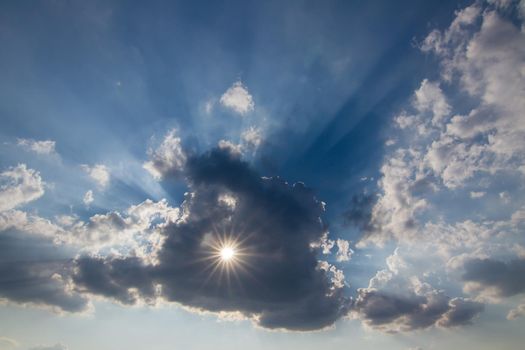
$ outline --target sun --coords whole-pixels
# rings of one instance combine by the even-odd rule
[[[226,283],[227,286],[232,287],[232,283],[241,284],[246,275],[251,273],[252,265],[251,258],[255,256],[253,252],[253,248],[247,242],[251,236],[242,232],[235,234],[231,232],[224,231],[220,231],[215,227],[213,232],[206,234],[201,243],[202,249],[202,257],[198,261],[203,261],[203,272],[208,275],[203,278],[203,285],[212,280],[219,284]]]
[[[233,247],[228,246],[224,246],[226,247],[221,248],[220,253],[220,257],[222,261],[228,261],[232,260],[235,256],[236,253]]]

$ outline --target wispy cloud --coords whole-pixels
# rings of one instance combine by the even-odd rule
[[[38,141],[31,139],[25,139],[21,138],[17,140],[17,145],[22,147],[30,151],[34,152],[38,154],[49,155],[56,154],[55,147],[57,142],[50,140]]]

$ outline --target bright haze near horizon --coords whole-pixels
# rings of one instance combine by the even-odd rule
[[[390,349],[521,349],[525,340],[525,34],[525,0],[430,1],[116,1],[45,0],[0,2],[0,350],[221,349]]]

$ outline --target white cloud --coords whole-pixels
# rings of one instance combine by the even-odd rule
[[[412,111],[403,111],[394,119],[406,142],[390,152],[381,169],[382,177],[379,183],[381,191],[378,201],[372,211],[372,224],[377,234],[368,235],[358,246],[363,246],[367,241],[382,244],[387,238],[410,239],[423,235],[421,224],[425,225],[423,218],[427,208],[446,212],[446,203],[432,203],[433,193],[450,192],[449,196],[467,190],[462,196],[480,199],[487,194],[499,195],[505,203],[512,204],[509,194],[520,189],[496,189],[493,175],[501,175],[520,183],[524,174],[521,170],[525,168],[525,126],[523,119],[525,84],[525,32],[498,12],[483,8],[477,3],[456,13],[456,17],[448,29],[444,31],[432,31],[423,43],[422,50],[436,54],[441,62],[443,79],[451,82],[454,77],[460,82],[457,88],[471,95],[469,103],[478,100],[477,105],[464,115],[452,115],[454,106],[450,105],[438,82],[431,82],[425,79],[414,93],[411,103]],[[483,191],[474,191],[483,183]],[[458,106],[463,107],[463,101],[458,100]]]
[[[172,129],[167,134],[159,147],[155,150],[150,149],[148,152],[151,159],[143,164],[143,168],[147,170],[156,180],[160,180],[165,176],[172,173],[173,175],[180,174],[184,169],[186,162],[186,155],[182,147],[180,137],[177,136],[177,129]]]
[[[378,288],[381,280],[392,280],[391,275],[396,274],[405,279],[415,276],[422,281],[426,279],[461,289],[477,301],[490,302],[501,302],[503,297],[485,285],[463,279],[465,263],[473,259],[492,259],[496,261],[506,261],[523,257],[525,243],[522,233],[525,226],[525,188],[523,184],[525,164],[525,124],[523,114],[525,105],[525,33],[517,22],[505,18],[509,10],[499,12],[494,7],[478,2],[468,8],[458,11],[452,24],[445,31],[433,30],[422,44],[422,49],[437,55],[441,65],[441,81],[423,80],[404,110],[393,119],[399,142],[389,150],[382,165],[378,200],[372,208],[369,230],[356,246],[361,247],[371,244],[381,246],[391,240],[404,249],[387,258],[388,269],[371,280],[371,287]],[[464,305],[473,306],[472,301],[450,298],[449,307],[459,313]],[[509,318],[515,318],[523,312],[523,307],[519,306],[509,313]],[[447,320],[435,324],[446,324],[453,319],[444,314]],[[394,287],[390,282],[387,292],[391,293]],[[440,88],[446,85],[450,95]]]
[[[328,238],[328,231],[326,231],[323,235],[319,241],[311,243],[311,247],[314,248],[321,248],[321,250],[322,254],[326,255],[331,254],[331,250],[335,245],[335,241]]]
[[[104,188],[108,186],[110,179],[110,173],[108,169],[105,165],[100,164],[96,164],[93,166],[91,166],[84,164],[80,166],[91,178],[93,180],[102,188]]]
[[[220,99],[220,103],[224,106],[231,109],[236,112],[242,116],[254,110],[255,106],[253,98],[241,81],[237,81],[222,95]]]
[[[18,145],[30,151],[40,154],[50,155],[55,153],[55,147],[56,145],[55,141],[50,140],[38,141],[31,139],[25,139],[21,138],[17,140],[17,145]]]
[[[258,148],[262,141],[263,137],[262,138],[262,133],[260,129],[253,126],[243,131],[241,135],[241,138],[244,144],[249,148],[254,149],[254,150]]]
[[[347,285],[343,271],[330,264],[326,261],[318,261],[318,268],[322,270],[330,273],[331,277],[332,286],[331,289],[333,291],[344,287]]]
[[[512,320],[525,316],[525,304],[520,304],[515,308],[510,310],[507,315],[507,319]]]
[[[442,122],[445,117],[450,113],[451,108],[440,88],[438,83],[434,82],[430,82],[424,78],[419,89],[415,91],[413,106],[420,112],[425,112],[429,111],[432,112],[432,124],[436,125]]]
[[[0,211],[5,211],[35,200],[41,197],[44,193],[44,187],[45,183],[42,180],[39,173],[32,169],[28,169],[25,164],[20,164],[15,167],[11,167],[0,174]]]
[[[74,215],[59,215],[54,218],[59,225],[67,227],[72,226],[78,219],[79,218]]]
[[[87,221],[77,221],[60,234],[60,240],[79,247],[84,251],[93,254],[132,255],[142,257],[145,262],[153,263],[157,257],[156,253],[160,249],[163,239],[159,231],[162,227],[171,222],[175,222],[180,219],[179,208],[170,207],[165,199],[157,202],[148,199],[141,203],[130,207],[123,213],[114,211],[103,214],[96,214]]]
[[[243,151],[243,148],[241,144],[236,144],[228,140],[220,140],[218,143],[218,147],[221,149],[225,149],[229,150],[232,154],[234,154],[238,156],[242,155]]]
[[[83,203],[87,206],[88,206],[94,201],[93,192],[92,190],[88,190],[83,197]]]
[[[341,239],[337,239],[336,243],[338,250],[336,254],[336,259],[338,262],[342,262],[349,261],[351,258],[354,252],[353,251],[350,247],[350,243],[348,241]]]
[[[218,200],[219,203],[223,205],[225,205],[233,210],[236,208],[237,202],[238,199],[234,196],[228,193],[224,193],[224,194],[219,195]]]
[[[26,212],[18,210],[9,210],[0,212],[0,232],[9,229],[15,229],[21,231],[43,236],[56,238],[58,236],[63,232],[61,227],[44,218],[40,217],[36,215],[28,214]]]
[[[471,191],[470,193],[470,197],[473,198],[480,198],[484,196],[485,196],[486,192],[480,191]]]

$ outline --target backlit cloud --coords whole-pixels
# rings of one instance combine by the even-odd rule
[[[236,81],[221,97],[220,102],[223,106],[231,109],[240,115],[243,116],[250,112],[254,110],[255,104],[251,95],[248,91],[246,87],[240,81]]]
[[[323,206],[303,184],[290,185],[277,178],[262,178],[246,163],[228,149],[217,148],[201,155],[188,158],[184,172],[189,182],[190,190],[181,208],[182,218],[169,223],[160,230],[163,240],[155,265],[135,256],[106,258],[85,256],[77,259],[77,272],[74,277],[76,285],[87,292],[98,294],[129,304],[137,303],[138,299],[153,300],[158,297],[202,310],[214,312],[239,312],[264,328],[283,328],[293,330],[312,330],[329,326],[348,311],[349,301],[344,297],[342,275],[335,270],[329,270],[334,276],[329,278],[325,270],[318,268],[317,257],[318,250],[310,244],[320,239],[326,230],[320,219]],[[226,270],[213,257],[214,242],[230,242],[239,252],[239,260]],[[348,256],[346,245],[341,243],[341,251]],[[235,198],[235,205],[231,205],[225,198]]]
[[[0,211],[5,211],[35,200],[41,197],[44,193],[44,187],[45,183],[42,180],[39,173],[32,169],[27,168],[26,164],[20,164],[15,167],[12,167],[0,173]]]
[[[101,164],[96,164],[91,166],[84,164],[80,166],[89,176],[93,180],[102,188],[106,188],[110,181],[110,173],[108,169],[105,165]]]

